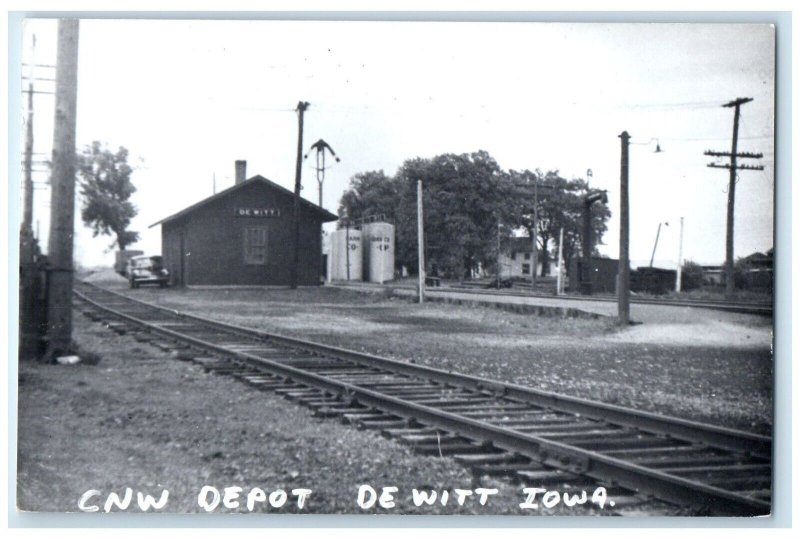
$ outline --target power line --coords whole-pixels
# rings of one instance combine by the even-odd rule
[[[296,109],[278,108],[272,108],[250,107],[234,107],[235,109],[240,110],[254,111],[263,112],[296,112]]]
[[[655,103],[647,103],[628,105],[621,105],[614,108],[629,108],[633,109],[642,108],[688,108],[692,109],[711,108],[715,108],[719,106],[717,101],[694,101],[692,102]]]
[[[48,91],[34,90],[34,91],[30,93],[36,94],[40,94],[55,95],[55,92],[53,91]],[[22,90],[23,93],[28,93],[28,90]]]
[[[35,67],[52,68],[56,68],[56,65],[50,64],[41,64],[35,63],[37,64],[31,64],[23,62],[21,65],[24,67]]]
[[[730,137],[701,137],[697,138],[691,137],[684,138],[676,137],[658,137],[662,140],[673,141],[687,141],[691,142],[702,141],[709,141],[728,140]],[[739,137],[739,140],[754,140],[773,139],[775,135],[769,134],[771,135],[761,135],[755,136]]]
[[[33,77],[23,76],[22,78],[23,80],[34,81],[41,81],[54,82],[57,80],[53,78]]]

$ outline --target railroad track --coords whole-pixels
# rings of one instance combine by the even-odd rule
[[[163,308],[85,283],[76,284],[77,307],[92,319],[104,321],[111,329],[176,351],[182,359],[193,359],[209,370],[234,376],[261,389],[271,390],[313,408],[318,415],[341,418],[362,428],[377,430],[411,444],[418,453],[448,455],[480,475],[502,476],[538,488],[557,484],[562,491],[578,492],[605,485],[617,511],[624,507],[665,502],[695,514],[750,516],[770,514],[772,475],[771,441],[769,437],[663,416],[446,371],[240,327]]]

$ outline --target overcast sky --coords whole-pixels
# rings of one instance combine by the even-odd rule
[[[600,252],[615,258],[618,253],[620,134],[625,129],[632,135],[631,172],[631,257],[635,265],[648,263],[659,223],[664,221],[655,264],[673,268],[677,260],[680,216],[685,218],[683,257],[705,264],[720,264],[724,260],[728,171],[708,168],[704,149],[730,151],[733,111],[720,105],[737,97],[755,98],[742,107],[739,151],[763,152],[764,171],[741,171],[736,190],[736,257],[772,248],[774,137],[774,31],[768,25],[348,22],[82,20],[80,30],[77,137],[79,148],[95,140],[129,148],[137,192],[132,199],[140,211],[132,226],[143,235],[137,247],[149,253],[160,253],[160,228],[149,225],[212,194],[214,175],[218,191],[233,184],[235,159],[247,159],[249,176],[260,174],[288,188],[293,188],[297,130],[296,104],[300,99],[311,103],[305,119],[304,149],[323,137],[343,160],[326,171],[323,206],[336,213],[340,196],[355,173],[381,169],[392,175],[405,159],[486,150],[506,169],[560,170],[566,178],[585,178],[591,168],[593,187],[608,190],[612,216]],[[23,58],[29,59],[31,34],[36,34],[35,64],[55,64],[56,21],[28,20],[24,31]],[[77,226],[76,256],[83,265],[112,264],[111,238],[92,239],[90,230]],[[36,94],[35,151],[49,159],[52,142],[53,96]],[[35,217],[46,246],[49,193],[43,183],[36,192]],[[303,167],[303,197],[317,201],[317,186],[311,157]],[[37,89],[52,89],[53,83],[37,82]],[[41,168],[34,179],[45,181],[48,174]],[[47,78],[52,73],[41,67],[36,76]],[[654,138],[664,151],[654,154]]]

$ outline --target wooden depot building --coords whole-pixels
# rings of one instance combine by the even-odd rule
[[[165,267],[170,271],[172,285],[289,285],[292,262],[292,224],[294,193],[259,175],[246,179],[246,161],[236,161],[236,184],[152,225],[162,227],[162,254]],[[308,201],[301,198],[299,215],[300,231],[298,285],[319,285],[322,271],[321,244],[321,225],[338,219],[335,215]]]

